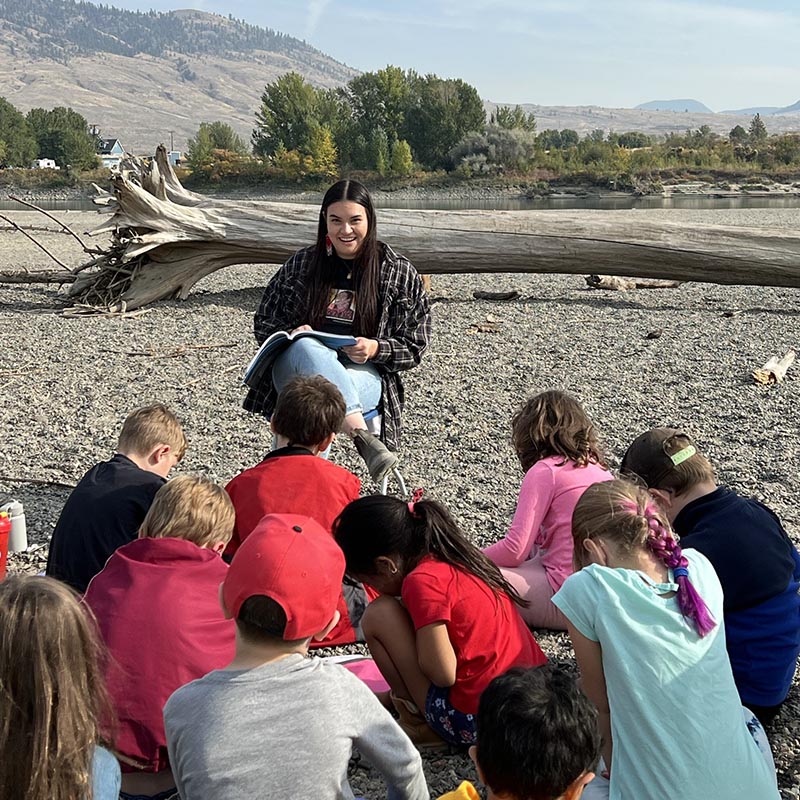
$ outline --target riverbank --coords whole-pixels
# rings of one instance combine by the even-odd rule
[[[423,208],[424,202],[458,201],[484,203],[493,200],[564,200],[594,202],[632,199],[641,197],[666,199],[687,197],[713,199],[760,198],[800,198],[800,180],[773,181],[766,178],[752,177],[745,180],[686,180],[653,184],[642,184],[636,189],[617,190],[608,186],[588,183],[564,183],[557,181],[529,181],[503,182],[496,180],[430,180],[421,185],[400,181],[393,182],[378,178],[361,177],[369,187],[377,205],[389,206],[398,201],[411,201]],[[243,185],[235,181],[193,187],[196,192],[224,200],[253,200],[317,204],[328,183],[301,188],[270,182]],[[45,202],[89,201],[95,194],[94,185],[107,186],[107,177],[93,173],[90,180],[79,180],[73,185],[44,186],[0,181],[0,198],[12,195],[32,203]]]
[[[433,304],[435,339],[421,366],[405,375],[407,395],[400,460],[410,487],[424,486],[429,495],[447,504],[472,540],[483,546],[503,535],[513,513],[521,477],[509,440],[509,419],[527,394],[558,386],[580,398],[599,427],[613,469],[626,446],[642,430],[661,423],[685,426],[708,452],[722,482],[765,501],[780,515],[793,541],[800,544],[800,474],[796,468],[800,455],[800,366],[792,367],[782,385],[757,387],[749,377],[752,369],[800,342],[800,290],[687,283],[675,289],[605,293],[588,290],[581,276],[462,275],[434,277]],[[201,472],[221,483],[262,458],[270,438],[262,420],[242,411],[241,373],[254,351],[252,316],[273,267],[240,265],[223,269],[200,282],[186,301],[161,302],[136,317],[63,318],[59,312],[64,296],[53,286],[2,286],[0,297],[0,425],[5,434],[0,454],[0,503],[13,496],[26,504],[31,552],[10,555],[10,571],[34,572],[44,566],[50,534],[70,488],[90,465],[112,454],[122,419],[130,408],[159,400],[174,408],[182,420],[191,446],[179,472]],[[783,800],[800,797],[800,675],[781,713],[769,730]],[[641,218],[793,230],[800,226],[800,209],[689,211],[669,209],[608,212]],[[19,233],[0,229],[0,268],[51,269],[47,257]],[[474,775],[467,757],[425,756],[425,771],[434,798]],[[42,233],[42,243],[70,267],[86,258],[71,236]],[[573,655],[565,634],[536,632],[549,658],[574,669]],[[356,795],[381,797],[380,780],[362,764],[351,776]],[[333,458],[363,477],[366,492],[374,490],[350,446],[337,441]],[[58,214],[78,233],[98,227],[97,213]],[[517,299],[504,303],[473,300],[473,290],[517,291]],[[42,224],[41,215],[12,212],[19,225]]]

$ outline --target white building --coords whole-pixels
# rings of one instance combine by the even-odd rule
[[[53,159],[45,158],[40,158],[42,159],[37,159],[32,162],[31,167],[33,169],[52,169],[56,170],[60,169]]]

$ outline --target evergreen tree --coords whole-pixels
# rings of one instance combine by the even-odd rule
[[[751,120],[748,131],[748,137],[751,143],[758,145],[758,144],[762,144],[766,141],[768,134],[766,127],[758,112],[756,113]]]

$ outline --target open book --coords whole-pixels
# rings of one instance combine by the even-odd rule
[[[257,388],[262,382],[265,375],[276,358],[295,340],[308,337],[316,339],[332,349],[338,349],[356,344],[356,339],[351,336],[334,334],[313,330],[304,330],[293,334],[283,331],[278,331],[269,336],[262,344],[246,369],[243,379],[243,383],[250,388]]]

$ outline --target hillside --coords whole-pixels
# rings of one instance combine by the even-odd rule
[[[605,108],[598,106],[547,106],[532,104],[521,104],[524,111],[535,115],[538,131],[569,128],[575,130],[583,136],[598,128],[608,132],[640,131],[653,135],[663,135],[670,132],[681,132],[707,125],[713,132],[726,135],[737,123],[747,128],[752,118],[751,114],[688,113],[673,111],[652,111],[643,109]],[[764,121],[770,134],[794,131],[800,133],[800,113],[796,112],[767,117]],[[485,105],[489,114],[501,103],[487,101]]]
[[[794,114],[800,112],[800,100],[792,105],[781,107],[757,107],[735,110],[728,110],[719,112],[723,114],[753,114],[758,113],[762,116],[771,116],[789,114]]]
[[[658,111],[667,111],[697,113],[713,113],[712,110],[702,103],[693,99],[675,99],[673,100],[659,100],[651,101],[637,105],[635,109],[639,110]]]
[[[150,153],[160,141],[169,144],[171,130],[176,148],[182,149],[201,121],[225,120],[249,141],[256,109],[265,84],[293,69],[317,86],[331,87],[343,84],[357,72],[297,39],[233,19],[198,11],[134,12],[69,0],[0,0],[0,94],[20,109],[69,105],[85,116],[89,123],[98,125],[103,136],[119,137],[128,150]]]

